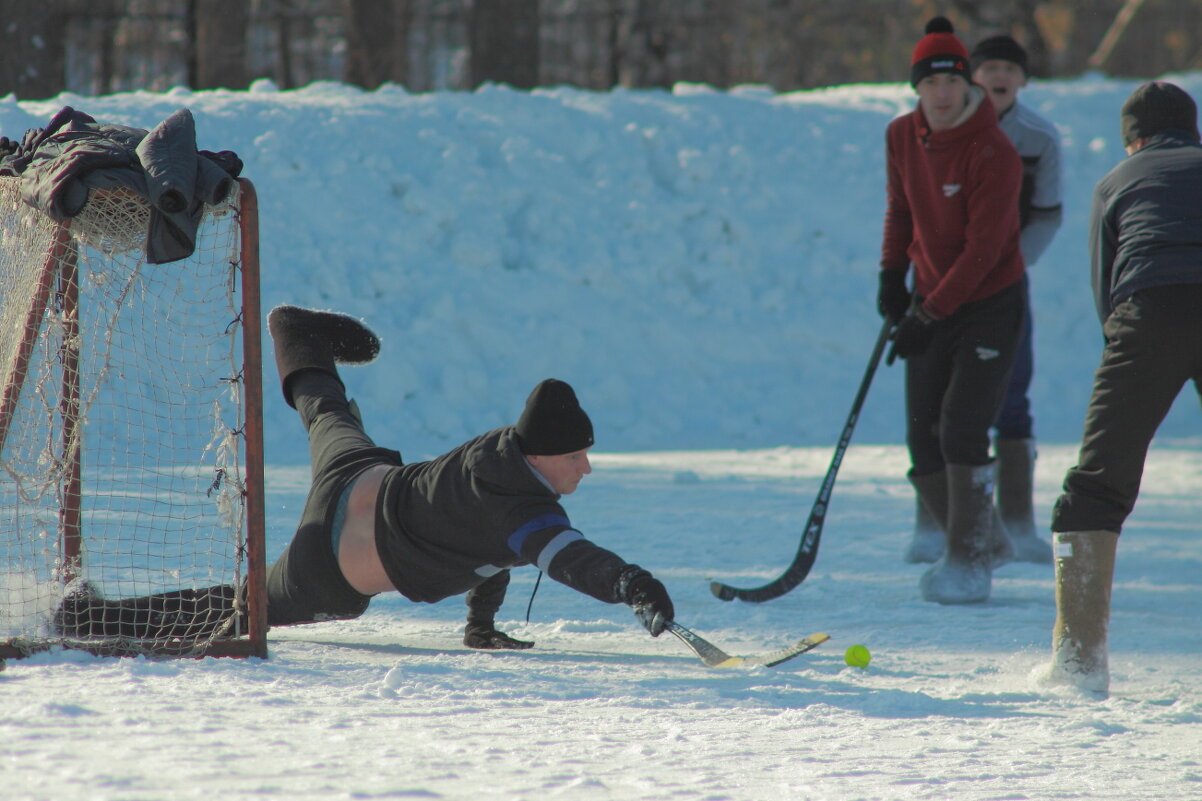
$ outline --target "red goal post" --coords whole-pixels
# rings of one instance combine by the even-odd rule
[[[266,656],[266,636],[261,357],[257,195],[251,182],[241,178],[227,200],[206,209],[192,257],[164,264],[147,264],[144,246],[150,209],[143,198],[123,190],[93,191],[83,212],[62,225],[21,201],[20,178],[0,179],[0,660],[60,646],[110,654]],[[238,587],[238,611],[222,626],[175,627],[187,633],[165,639],[133,630],[117,636],[63,635],[54,617],[65,596],[86,591],[109,600],[215,585]]]

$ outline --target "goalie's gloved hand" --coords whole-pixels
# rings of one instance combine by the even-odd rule
[[[885,363],[890,366],[897,357],[904,359],[923,353],[929,346],[934,337],[937,321],[922,310],[921,306],[915,306],[900,322],[891,337],[893,344]]]
[[[631,606],[637,618],[653,637],[658,637],[665,630],[667,623],[674,619],[674,607],[665,587],[647,571],[635,565],[630,565],[623,569],[619,576],[616,594],[621,602]]]
[[[906,271],[894,269],[881,269],[879,277],[878,310],[882,317],[894,322],[901,320],[906,315],[911,303],[911,294],[906,285]]]
[[[536,644],[532,641],[524,641],[513,638],[503,632],[497,630],[493,624],[469,623],[465,628],[464,643],[467,647],[475,649],[498,650],[508,649],[513,650],[522,650],[531,648]]]

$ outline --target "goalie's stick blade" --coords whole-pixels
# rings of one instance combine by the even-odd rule
[[[779,665],[811,650],[830,639],[829,634],[820,632],[809,635],[790,646],[758,656],[746,657],[743,662],[743,666],[754,666],[761,665],[769,667]]]
[[[702,661],[709,668],[732,668],[764,666],[768,667],[778,665],[811,650],[829,639],[829,635],[825,633],[815,633],[790,646],[757,656],[732,656],[690,630],[674,622],[668,622],[667,629],[689,647]]]

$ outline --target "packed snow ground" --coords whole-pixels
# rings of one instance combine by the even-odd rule
[[[998,571],[989,603],[945,608],[918,599],[919,568],[899,560],[914,504],[905,477],[899,368],[881,368],[839,479],[815,571],[800,588],[768,605],[722,604],[707,591],[711,577],[753,585],[773,578],[792,556],[880,323],[873,307],[883,195],[883,127],[914,101],[908,86],[860,86],[778,96],[764,90],[589,93],[568,89],[410,95],[393,87],[367,93],[331,83],[283,93],[262,82],[246,93],[177,91],[34,102],[0,99],[0,134],[17,137],[67,103],[106,120],[150,127],[183,105],[196,113],[201,148],[237,150],[263,202],[264,301],[330,307],[365,317],[384,337],[382,363],[345,374],[377,439],[417,460],[515,418],[531,385],[550,374],[573,382],[598,429],[596,471],[564,505],[585,534],[661,575],[674,595],[680,621],[733,653],[757,653],[823,629],[831,642],[777,669],[710,671],[672,638],[649,639],[629,614],[544,581],[524,622],[534,571],[517,571],[501,626],[539,644],[525,653],[475,653],[460,646],[461,601],[423,607],[383,596],[360,621],[273,630],[270,660],[147,661],[55,652],[11,663],[0,676],[0,783],[4,799],[358,798],[783,799],[1149,799],[1202,797],[1202,500],[1198,397],[1187,389],[1152,452],[1142,497],[1120,543],[1112,633],[1112,696],[1104,702],[1038,684],[1054,614],[1051,568],[1011,564]],[[1087,78],[1034,84],[1022,96],[1064,131],[1066,223],[1033,275],[1037,333],[1038,516],[1045,522],[1063,472],[1071,463],[1101,339],[1089,294],[1084,232],[1092,184],[1121,157],[1116,110],[1136,83]],[[307,486],[304,443],[294,413],[268,394],[268,552],[273,559],[289,540]],[[875,657],[865,671],[843,665],[842,650],[863,642]],[[1175,78],[1202,97],[1202,74]]]

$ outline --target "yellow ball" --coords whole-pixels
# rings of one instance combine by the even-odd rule
[[[871,659],[871,655],[869,651],[864,645],[859,644],[855,644],[848,647],[845,653],[845,661],[847,665],[855,667],[866,668],[870,663]]]

